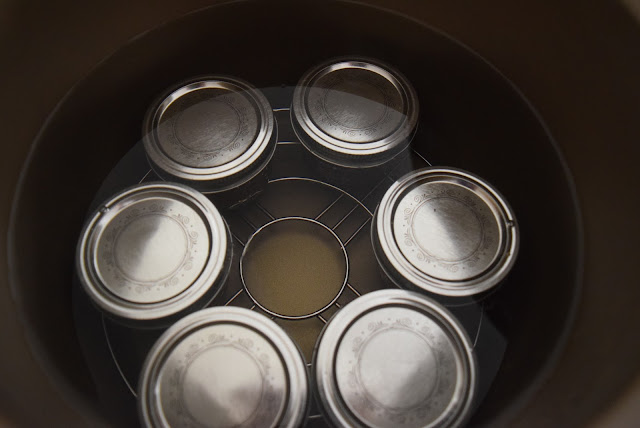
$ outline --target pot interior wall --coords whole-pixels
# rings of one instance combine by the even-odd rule
[[[542,123],[519,93],[491,66],[451,39],[404,17],[360,5],[330,3],[322,6],[284,2],[228,4],[195,13],[137,38],[119,50],[79,83],[51,116],[32,153],[23,176],[15,206],[12,242],[16,293],[38,349],[75,391],[95,404],[96,398],[78,342],[71,314],[71,283],[76,241],[90,203],[101,182],[121,157],[139,141],[142,117],[156,95],[170,85],[191,76],[213,72],[241,77],[259,87],[293,85],[308,68],[331,57],[347,55],[368,56],[386,61],[400,69],[415,86],[421,103],[420,133],[413,146],[434,165],[447,165],[472,171],[497,186],[511,204],[521,225],[522,244],[518,262],[504,287],[492,301],[491,320],[510,342],[503,363],[492,389],[472,421],[486,424],[506,410],[539,376],[560,344],[575,304],[579,266],[579,236],[575,198],[564,163]]]

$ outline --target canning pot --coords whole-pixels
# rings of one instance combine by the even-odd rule
[[[0,5],[2,150],[2,250],[0,393],[0,422],[9,426],[108,426],[114,423],[114,412],[107,412],[81,347],[72,315],[71,288],[75,245],[92,200],[114,165],[139,141],[142,117],[154,98],[169,86],[192,76],[214,73],[237,76],[261,88],[294,85],[306,70],[328,59],[348,55],[375,57],[398,68],[414,85],[420,99],[421,122],[413,148],[432,163],[472,171],[496,186],[512,205],[521,227],[521,249],[507,284],[496,293],[499,312],[492,321],[509,340],[498,374],[468,424],[475,426],[633,426],[640,420],[640,343],[638,336],[640,291],[636,279],[639,197],[636,161],[639,157],[640,72],[638,2],[595,2],[579,7],[548,1],[523,4],[497,0],[464,6],[443,1],[294,2],[281,0],[234,2],[191,1],[129,2],[117,1],[86,4],[5,1]]]

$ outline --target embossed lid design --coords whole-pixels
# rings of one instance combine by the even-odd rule
[[[416,128],[418,119],[418,101],[414,90],[409,83],[400,73],[389,66],[370,60],[341,60],[322,65],[311,70],[301,79],[294,93],[292,108],[292,122],[300,140],[312,153],[328,162],[347,167],[363,167],[379,165],[389,160],[407,147]]]
[[[488,290],[504,278],[515,262],[519,244],[519,233],[513,212],[503,197],[490,185],[475,175],[454,168],[428,168],[405,175],[388,189],[378,208],[372,232],[375,252],[379,262],[390,277],[400,286],[411,286],[444,296],[469,296]]]
[[[442,306],[418,293],[402,290],[382,290],[369,293],[351,302],[333,317],[324,330],[314,355],[315,377],[321,403],[327,416],[336,426],[377,427],[444,427],[461,426],[469,415],[476,391],[476,361],[469,338],[457,320]]]
[[[161,177],[176,181],[185,181],[199,190],[215,192],[226,190],[248,181],[265,167],[274,152],[276,139],[275,123],[270,104],[262,93],[251,85],[238,79],[211,76],[199,78],[182,84],[179,88],[170,90],[148,112],[143,125],[144,147],[154,169]]]
[[[196,312],[177,322],[159,338],[146,359],[139,382],[139,409],[142,422],[148,427],[298,427],[305,416],[308,399],[308,382],[304,361],[296,345],[280,327],[264,316],[244,308],[216,307]]]
[[[176,314],[204,298],[211,299],[217,294],[228,273],[231,247],[226,224],[213,204],[201,194],[183,185],[164,183],[151,183],[133,187],[118,194],[105,203],[87,222],[80,238],[77,254],[77,268],[82,285],[94,302],[103,310],[117,317],[135,320],[155,320]]]

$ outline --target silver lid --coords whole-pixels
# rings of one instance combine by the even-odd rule
[[[167,183],[151,183],[133,187],[118,194],[106,202],[87,222],[80,238],[77,255],[78,273],[84,289],[100,308],[114,316],[135,320],[155,320],[173,315],[191,306],[206,296],[213,297],[219,290],[226,276],[230,252],[230,241],[226,224],[213,204],[201,194],[185,186]]]
[[[155,171],[162,177],[187,182],[200,190],[216,192],[229,189],[249,180],[266,166],[275,149],[275,122],[270,104],[262,93],[246,82],[226,77],[205,77],[187,83],[163,96],[160,102],[153,106],[148,112],[143,125],[144,147]]]
[[[216,307],[202,310],[184,318],[175,324],[160,337],[149,353],[143,368],[139,384],[139,409],[143,424],[150,427],[297,427],[305,417],[308,398],[308,386],[306,368],[298,348],[282,329],[264,316],[244,308]]]
[[[418,119],[418,101],[415,91],[409,83],[399,72],[388,66],[369,60],[344,60],[321,65],[311,70],[301,79],[294,92],[292,108],[292,122],[301,141],[312,153],[328,162],[349,167],[363,167],[379,165],[389,160],[407,147],[416,128]]]
[[[453,168],[428,168],[408,174],[401,178],[388,189],[378,208],[372,233],[376,255],[381,265],[400,286],[408,284],[433,293],[449,296],[470,296],[487,290],[503,279],[515,262],[519,244],[519,234],[514,215],[506,201],[492,186],[473,174]]]
[[[417,293],[403,290],[381,290],[359,297],[336,314],[327,325],[321,337],[314,356],[316,381],[320,400],[327,415],[337,426],[378,427],[443,427],[460,426],[469,415],[476,391],[476,362],[471,343],[465,331],[454,317],[439,304]]]

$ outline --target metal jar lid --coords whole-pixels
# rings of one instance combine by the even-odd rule
[[[256,175],[267,165],[275,150],[276,138],[275,122],[270,104],[261,92],[248,83],[237,79],[211,76],[195,79],[167,92],[147,113],[143,126],[143,138],[145,150],[154,169],[158,175],[169,180],[185,182],[201,191],[218,192],[233,188],[248,181]]]
[[[377,210],[372,235],[373,244],[377,259],[389,277],[400,286],[407,286],[446,296],[471,296],[488,290],[504,278],[515,262],[519,246],[519,233],[513,212],[503,197],[489,184],[475,175],[458,169],[433,167],[412,172],[401,178],[388,189]]]
[[[402,290],[380,290],[360,297],[347,305],[330,320],[322,334],[314,356],[316,382],[321,403],[328,418],[337,426],[374,427],[449,427],[462,425],[469,416],[475,395],[477,382],[477,364],[470,340],[458,321],[442,306],[418,293]]]
[[[345,167],[367,167],[379,165],[389,160],[407,147],[416,129],[418,121],[418,101],[416,93],[408,81],[395,69],[370,60],[342,60],[327,63],[308,71],[300,81],[294,92],[291,115],[295,131],[303,144],[316,156],[328,162]]]
[[[231,242],[226,224],[214,205],[203,195],[183,185],[167,183],[151,183],[132,187],[116,195],[102,205],[87,222],[80,238],[77,253],[77,269],[83,288],[100,309],[115,317],[138,321],[152,321],[172,316],[201,303],[203,307],[219,292],[228,274],[231,254]]]
[[[278,325],[264,316],[244,308],[216,307],[196,312],[184,318],[167,330],[157,341],[148,355],[139,382],[139,411],[143,425],[150,427],[298,427],[306,415],[308,400],[308,385],[306,368],[302,356],[294,343]]]

